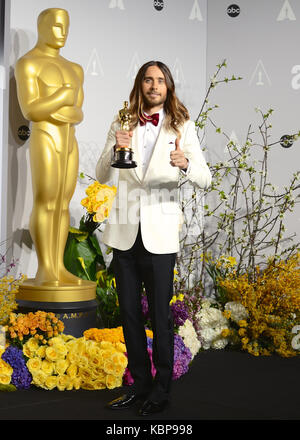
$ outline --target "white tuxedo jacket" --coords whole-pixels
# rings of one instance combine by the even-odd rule
[[[147,169],[143,172],[139,155],[137,129],[134,130],[131,145],[133,152],[133,159],[138,163],[136,168],[119,170],[118,188],[111,212],[103,234],[103,241],[106,245],[121,250],[126,250],[132,247],[135,241],[138,231],[139,221],[141,225],[142,242],[147,250],[155,254],[175,253],[179,251],[179,234],[182,221],[182,212],[179,204],[178,183],[180,175],[180,169],[170,165],[170,152],[175,149],[176,134],[167,130],[163,123],[158,137]],[[199,142],[193,121],[187,121],[181,128],[181,135],[180,146],[189,162],[189,169],[186,176],[193,184],[205,189],[211,184],[211,174],[200,148]],[[115,119],[110,128],[105,147],[96,167],[96,178],[102,184],[111,182],[116,169],[111,167],[112,153],[113,148],[116,143],[115,132],[120,129],[120,122]]]

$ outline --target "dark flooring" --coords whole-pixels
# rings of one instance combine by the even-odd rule
[[[188,373],[173,383],[171,404],[165,411],[147,419],[176,424],[201,421],[233,421],[300,420],[300,356],[286,359],[275,356],[267,357],[254,357],[246,353],[223,350],[210,350],[199,353],[195,358]],[[83,390],[62,392],[55,390],[49,391],[33,388],[27,391],[5,392],[0,392],[0,420],[14,421],[36,420],[93,421],[105,421],[105,426],[112,426],[122,422],[142,423],[145,419],[137,415],[138,406],[123,411],[113,411],[105,408],[105,403],[122,394],[122,388],[112,390],[88,391]]]

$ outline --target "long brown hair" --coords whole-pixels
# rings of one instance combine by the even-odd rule
[[[166,115],[165,120],[166,128],[174,130],[176,134],[179,134],[179,129],[187,119],[189,121],[189,114],[187,109],[177,97],[175,93],[175,84],[171,73],[168,67],[163,63],[159,61],[149,61],[140,68],[136,76],[133,88],[130,94],[130,105],[129,110],[132,116],[131,123],[132,128],[136,127],[143,112],[143,104],[144,106],[142,91],[142,82],[149,66],[157,66],[163,73],[165,78],[167,89],[167,97],[164,104],[164,108]]]

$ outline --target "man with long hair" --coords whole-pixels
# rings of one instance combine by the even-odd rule
[[[103,152],[97,164],[96,175],[99,182],[103,183],[111,181],[115,169],[110,166],[113,148],[130,144],[137,164],[137,168],[119,169],[118,193],[107,225],[103,235],[103,242],[113,248],[113,263],[124,335],[128,358],[128,367],[135,382],[123,395],[108,404],[110,409],[120,409],[130,407],[140,400],[144,401],[139,410],[139,415],[149,415],[163,410],[169,403],[173,369],[174,347],[173,321],[169,303],[173,295],[173,283],[176,254],[179,250],[179,236],[182,214],[178,201],[178,181],[182,172],[192,184],[205,189],[211,184],[211,174],[201,151],[194,123],[190,121],[188,111],[176,96],[174,81],[170,71],[166,65],[158,61],[150,61],[142,66],[137,74],[130,96],[131,131],[122,131],[117,117],[112,123]],[[156,372],[154,380],[151,373],[151,364],[147,349],[147,342],[142,311],[141,296],[143,285],[147,296],[153,333],[152,354]]]

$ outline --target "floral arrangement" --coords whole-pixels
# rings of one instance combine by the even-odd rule
[[[292,330],[295,325],[300,322],[300,252],[292,254],[287,260],[270,258],[265,270],[257,267],[255,277],[251,277],[247,274],[237,275],[234,270],[225,278],[219,280],[219,284],[226,292],[228,300],[236,304],[233,308],[225,305],[228,318],[239,326],[234,328],[239,337],[242,349],[254,355],[268,355],[275,353],[285,357],[290,357],[299,354],[292,346],[291,342],[293,335]]]
[[[101,223],[108,218],[116,194],[117,188],[114,186],[111,187],[103,184],[100,184],[97,180],[86,189],[86,193],[87,197],[82,200],[81,203],[86,209],[89,217],[91,217],[95,223]]]
[[[114,277],[111,267],[106,267],[102,252],[96,234],[96,230],[99,229],[109,216],[117,190],[115,186],[104,185],[88,176],[93,182],[86,190],[86,197],[81,200],[81,205],[85,208],[86,212],[81,218],[79,228],[70,227],[64,255],[64,264],[69,271],[81,278],[96,282],[96,288],[98,303],[98,312],[100,319],[105,327],[112,327],[118,325],[120,321],[118,310],[116,306],[117,296],[115,287],[113,283]],[[85,177],[82,172],[79,177]]]
[[[11,385],[17,389],[28,389],[30,386],[32,381],[32,377],[29,371],[26,366],[25,360],[23,356],[22,350],[18,348],[13,346],[8,346],[4,352],[0,360],[3,364],[0,364],[0,369],[1,373],[0,378],[0,384],[5,385]]]
[[[37,312],[29,317],[22,315],[22,321],[18,321],[18,326],[22,328],[22,333],[18,332],[11,339],[9,326],[7,326],[8,345],[0,349],[0,390],[28,389],[32,385],[49,390],[56,388],[61,391],[65,390],[80,389],[94,390],[108,388],[114,388],[122,385],[124,373],[127,366],[126,345],[115,337],[113,342],[106,340],[105,333],[103,338],[95,340],[95,328],[87,333],[87,337],[76,338],[59,332],[56,336],[51,336],[52,332],[48,321],[48,327],[43,325],[33,326],[39,330],[32,336],[27,330],[32,327],[34,315],[39,316],[46,312]],[[15,323],[15,315],[11,320],[11,328]],[[120,328],[115,330],[121,336]],[[44,325],[47,319],[43,319]]]
[[[95,341],[83,338],[75,338],[71,336],[61,335],[49,340],[46,345],[40,345],[36,339],[30,339],[24,347],[23,352],[28,357],[27,366],[33,378],[33,385],[47,389],[53,389],[57,387],[60,390],[84,389],[91,390],[96,390],[121,386],[124,372],[127,365],[127,359],[122,348],[120,349],[108,341],[103,341],[99,343]]]
[[[93,233],[109,216],[117,190],[115,186],[102,185],[98,181],[94,181],[86,190],[87,197],[81,200],[82,206],[86,209],[86,213],[81,217],[79,229],[70,226],[68,240],[66,246],[64,258],[66,267],[73,273],[85,279],[96,281],[96,263],[104,267],[105,266],[101,250],[97,239]]]
[[[121,326],[120,326],[116,328],[103,328],[105,329],[92,328],[84,332],[84,337],[89,340],[93,340],[97,342],[106,341],[113,343],[113,344],[122,343],[124,344],[124,337],[123,330]]]
[[[17,305],[15,299],[15,294],[17,293],[19,285],[19,281],[15,280],[14,277],[9,277],[5,276],[0,279],[0,325],[4,325],[7,321],[11,312],[17,308]]]
[[[6,327],[8,340],[12,343],[18,346],[22,345],[27,340],[33,336],[44,344],[48,341],[46,340],[63,332],[64,328],[64,324],[51,312],[38,311],[34,313],[30,312],[26,314],[18,313],[10,313],[9,321]]]
[[[220,349],[224,348],[228,344],[228,340],[227,336],[229,328],[229,323],[227,319],[223,314],[222,308],[217,302],[212,300],[204,299],[202,302],[201,307],[199,311],[196,315],[196,320],[198,321],[198,325],[200,329],[200,333],[199,335],[202,349]]]
[[[8,264],[7,259],[5,254],[0,253],[0,326],[6,324],[9,318],[11,312],[12,312],[17,308],[17,304],[15,300],[15,296],[19,288],[19,286],[27,277],[22,274],[17,278],[11,275],[12,270],[16,267],[17,261],[13,258]]]
[[[201,349],[216,349],[225,348],[226,346],[244,350],[255,356],[277,354],[283,357],[289,357],[299,355],[299,351],[292,346],[293,329],[300,321],[300,253],[295,253],[286,259],[270,258],[267,265],[264,269],[257,266],[255,276],[251,273],[238,274],[236,268],[236,260],[230,257],[222,256],[214,262],[211,257],[208,266],[215,288],[215,299],[201,298],[198,312],[193,314],[193,321],[197,330],[197,335],[201,343]]]
[[[35,313],[21,314],[12,313],[6,328],[7,343],[5,348],[0,348],[0,390],[10,391],[20,389],[27,389],[34,386],[48,390],[58,389],[59,391],[84,389],[89,390],[110,389],[134,382],[127,366],[128,362],[122,327],[98,329],[92,328],[85,331],[82,337],[78,338],[63,334],[63,323],[56,318],[54,314],[39,311]],[[174,334],[174,359],[173,380],[177,379],[187,372],[191,361],[196,353],[193,333],[186,327],[182,337],[178,334]],[[152,358],[153,331],[146,328],[145,331],[147,339],[148,351],[152,367],[152,375],[155,376],[156,372]],[[194,347],[190,349],[184,341],[184,337]]]
[[[195,346],[195,341],[192,337],[193,351],[193,355],[188,346],[184,343],[183,339],[180,335],[176,334],[174,336],[174,357],[173,380],[177,379],[188,371],[189,364],[196,353]],[[118,328],[106,329],[90,329],[84,332],[84,336],[88,339],[91,339],[95,341],[108,341],[116,347],[123,346],[124,353],[126,350],[124,343],[124,337],[122,327],[116,327]],[[146,328],[145,330],[147,339],[147,349],[151,363],[151,371],[154,378],[156,371],[153,361],[152,354],[153,333],[152,330]],[[124,373],[123,382],[126,385],[132,385],[134,382],[129,369],[127,367]],[[194,338],[196,334],[191,331],[185,333],[185,337],[188,339],[191,333]]]

